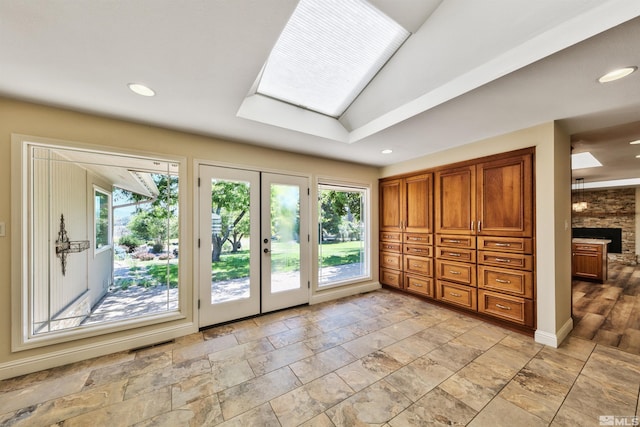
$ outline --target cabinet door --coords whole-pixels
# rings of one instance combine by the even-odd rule
[[[579,252],[574,252],[572,260],[572,275],[576,277],[580,277],[599,280],[603,280],[603,274],[602,257],[599,253]]]
[[[404,231],[411,232],[432,233],[432,202],[433,198],[432,189],[432,174],[422,174],[404,179],[405,210],[405,227]]]
[[[476,209],[475,172],[475,166],[471,166],[441,171],[437,172],[435,180],[436,213],[435,217],[436,221],[436,232],[450,234],[463,234],[470,235],[475,233],[475,213]]]
[[[487,162],[477,165],[478,192],[477,197],[478,211],[478,235],[532,237],[533,198],[532,154],[526,154],[511,158]]]
[[[403,213],[403,190],[402,179],[392,179],[390,180],[383,180],[379,182],[380,206],[380,231],[402,231]]]

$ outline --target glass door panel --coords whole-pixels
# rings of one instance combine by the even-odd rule
[[[309,302],[309,271],[308,194],[308,182],[307,178],[264,173],[262,177],[262,200],[263,208],[262,218],[263,248],[262,295],[263,312],[275,310]]]
[[[259,236],[260,201],[259,194],[259,172],[207,166],[200,166],[200,257],[200,327],[257,314],[260,312],[259,255],[259,244],[251,244],[252,236]]]

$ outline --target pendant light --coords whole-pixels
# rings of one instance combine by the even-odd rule
[[[576,196],[576,202],[572,202],[572,207],[573,211],[578,212],[582,212],[586,210],[588,206],[585,200],[584,195],[584,178],[576,178],[575,182]]]

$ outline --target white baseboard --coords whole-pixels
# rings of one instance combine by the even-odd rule
[[[535,333],[535,341],[539,343],[553,347],[558,348],[559,346],[569,334],[573,328],[573,319],[570,317],[565,323],[557,332],[556,334],[538,330]]]
[[[334,288],[322,291],[311,296],[309,303],[311,305],[329,301],[345,297],[376,290],[381,288],[381,284],[379,282],[370,283],[361,285],[356,285],[346,286],[342,288]]]
[[[196,325],[189,323],[138,334],[75,347],[71,347],[61,350],[24,358],[0,364],[0,380],[14,377],[38,371],[113,353],[143,347],[170,340],[193,333],[198,330]]]

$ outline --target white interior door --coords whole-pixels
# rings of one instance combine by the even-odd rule
[[[199,236],[200,240],[198,273],[199,293],[199,326],[203,327],[309,302],[310,258],[308,178],[264,173],[255,171],[200,165],[199,170]]]
[[[199,234],[200,240],[199,259],[199,323],[201,327],[254,315],[260,313],[260,172],[201,165],[199,169]]]
[[[262,311],[266,312],[307,303],[309,299],[310,267],[309,201],[308,188],[308,178],[276,174],[262,173]]]

